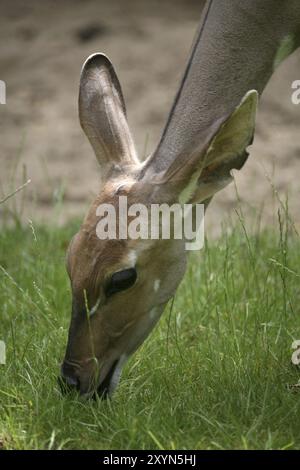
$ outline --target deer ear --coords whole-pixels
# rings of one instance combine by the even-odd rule
[[[216,123],[209,131],[209,137],[205,146],[205,150],[199,153],[196,148],[186,166],[175,173],[173,177],[177,179],[177,186],[180,190],[179,200],[184,203],[189,201],[200,202],[212,197],[215,193],[229,184],[232,180],[231,170],[236,169],[241,169],[248,157],[247,148],[253,141],[258,94],[256,90],[250,90],[244,97],[240,103],[228,117]]]
[[[138,162],[132,137],[127,122],[125,105],[119,81],[110,61],[104,54],[96,53],[89,57],[84,64],[81,72],[79,96],[79,116],[81,125],[93,148],[99,163],[103,166],[115,164],[120,165],[124,165]]]

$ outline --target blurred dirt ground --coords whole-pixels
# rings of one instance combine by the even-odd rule
[[[1,164],[0,177],[2,197],[28,177],[33,181],[17,198],[17,211],[24,205],[23,219],[62,223],[75,215],[82,215],[96,193],[99,185],[99,170],[91,149],[79,125],[77,114],[77,98],[80,69],[87,56],[99,50],[108,54],[114,64],[122,85],[127,105],[129,119],[140,156],[148,154],[158,141],[181,76],[200,15],[203,2],[194,0],[42,0],[1,0],[0,37],[0,79],[5,81],[7,86],[7,105],[0,105],[0,152]],[[252,211],[262,209],[262,224],[268,224],[273,220],[276,204],[272,189],[272,183],[284,200],[288,192],[290,212],[298,225],[300,221],[299,207],[300,143],[300,107],[291,103],[291,83],[300,77],[300,51],[296,51],[275,73],[264,94],[260,105],[255,142],[245,168],[235,178],[244,213],[249,217]],[[237,205],[236,191],[233,184],[215,198],[208,212],[207,227],[217,233],[222,219],[233,212]],[[4,218],[4,204],[0,216]]]

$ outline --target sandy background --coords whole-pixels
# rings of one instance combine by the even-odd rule
[[[77,114],[77,99],[79,75],[82,64],[88,55],[97,51],[106,52],[113,62],[123,87],[129,119],[140,155],[148,154],[157,143],[179,82],[198,21],[203,1],[195,0],[60,0],[1,0],[0,37],[0,79],[7,83],[7,105],[0,105],[0,177],[2,197],[28,177],[33,181],[16,199],[4,205],[19,214],[23,206],[22,216],[24,220],[55,222],[62,223],[75,215],[82,215],[96,193],[99,185],[99,170],[91,149],[79,125]],[[267,88],[260,104],[255,142],[248,163],[242,172],[236,175],[236,182],[244,213],[249,217],[253,209],[263,208],[262,223],[269,223],[273,220],[276,203],[267,173],[283,199],[288,192],[290,211],[298,226],[300,222],[299,204],[300,146],[300,107],[291,103],[291,83],[300,77],[300,51],[297,51],[277,70]],[[235,189],[232,185],[217,196],[211,205],[207,219],[209,228],[217,233],[221,218],[233,213],[237,205]],[[2,204],[0,215],[3,221],[5,212]]]

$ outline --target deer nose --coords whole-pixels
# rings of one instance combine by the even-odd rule
[[[73,390],[80,390],[80,381],[76,373],[75,369],[71,366],[65,363],[63,363],[61,369],[61,375],[62,376],[58,377],[58,382],[62,392],[64,394]]]

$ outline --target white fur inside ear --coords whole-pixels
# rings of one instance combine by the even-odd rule
[[[123,179],[115,184],[114,183],[113,190],[113,194],[116,195],[121,191],[125,189],[128,190],[130,190],[135,183],[136,181],[133,179],[126,178],[128,179]]]

